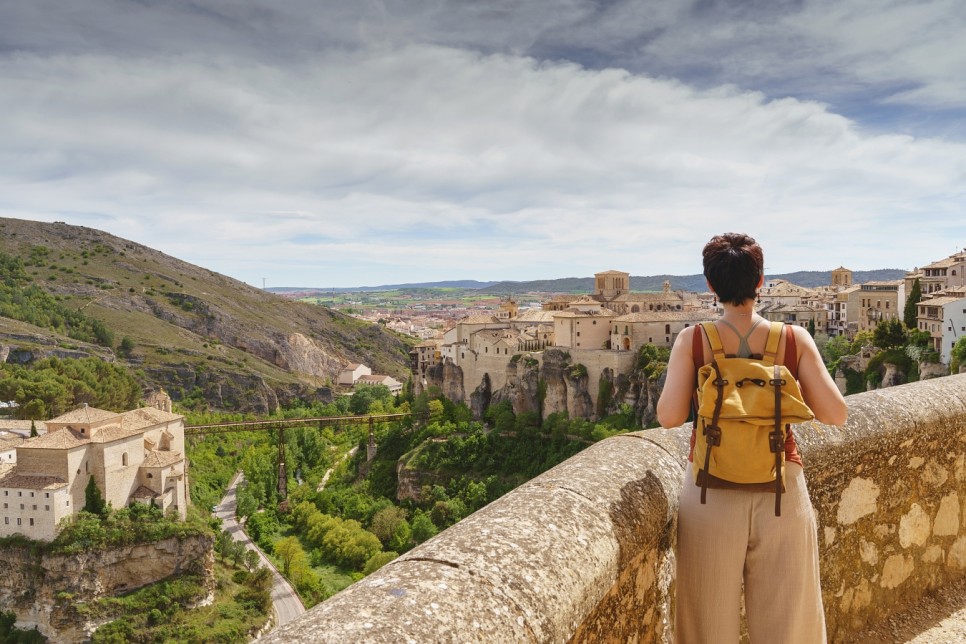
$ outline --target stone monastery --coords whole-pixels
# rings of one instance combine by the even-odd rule
[[[155,406],[119,413],[83,406],[46,422],[46,433],[24,440],[17,445],[14,463],[0,463],[0,537],[19,533],[31,539],[52,540],[56,535],[60,522],[84,509],[86,487],[92,476],[105,500],[116,509],[134,502],[152,503],[166,512],[173,511],[185,519],[188,502],[183,417],[171,412],[171,400],[163,393],[155,398]]]

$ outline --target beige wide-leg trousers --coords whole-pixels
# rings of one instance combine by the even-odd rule
[[[825,625],[820,585],[816,523],[801,466],[788,462],[786,466],[786,492],[782,497],[781,517],[774,516],[774,493],[708,489],[706,505],[700,504],[700,488],[696,486],[689,466],[686,472],[680,497],[677,549],[675,640],[676,644],[731,644],[739,641],[739,607],[743,580],[747,622],[751,644],[821,644],[826,642]]]

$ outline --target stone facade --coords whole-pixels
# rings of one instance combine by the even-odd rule
[[[134,501],[153,503],[165,511],[173,510],[183,519],[186,515],[188,502],[183,417],[163,410],[166,405],[162,398],[156,407],[145,407],[119,414],[84,406],[46,422],[46,434],[24,440],[17,448],[16,465],[2,466],[0,473],[0,537],[19,533],[32,539],[47,540],[54,538],[60,521],[84,509],[87,483],[92,477],[105,500],[114,507],[123,507]]]

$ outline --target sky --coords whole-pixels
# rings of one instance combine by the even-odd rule
[[[258,286],[342,287],[464,279],[519,280],[585,277],[609,269],[640,275],[701,273],[700,250],[713,234],[747,231],[761,243],[771,275],[801,270],[914,268],[966,248],[966,4],[960,0],[889,1],[885,0],[144,0],[0,1],[0,216],[83,225],[106,231]]]

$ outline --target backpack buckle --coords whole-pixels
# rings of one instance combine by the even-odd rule
[[[774,378],[769,381],[769,385],[770,384],[774,386],[785,386],[788,382],[784,379]]]
[[[785,438],[782,432],[773,431],[769,433],[769,437],[770,451],[773,453],[783,452],[784,450]]]
[[[704,427],[704,434],[706,437],[706,442],[712,446],[720,446],[721,442],[721,436],[722,432],[719,426],[709,425]]]

